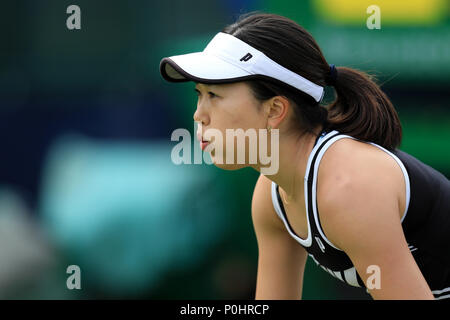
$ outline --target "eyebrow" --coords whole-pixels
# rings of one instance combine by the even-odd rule
[[[197,85],[202,85],[205,89],[206,90],[211,90],[215,91],[220,88],[217,86],[219,85],[213,84],[208,84],[200,83],[196,82],[195,85],[195,89],[197,89]]]

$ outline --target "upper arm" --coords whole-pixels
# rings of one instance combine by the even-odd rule
[[[347,158],[345,162],[334,161],[332,171],[331,167],[332,157],[328,158],[328,164],[325,163],[324,174],[318,176],[322,179],[318,193],[318,203],[321,221],[323,229],[329,239],[349,256],[364,283],[368,284],[367,280],[373,273],[368,271],[368,266],[376,266],[380,272],[380,288],[367,288],[374,299],[421,299],[434,298],[408,247],[403,231],[399,215],[398,196],[398,189],[402,184],[398,182],[395,167],[380,165],[370,161],[363,161],[357,156],[351,159]]]
[[[261,174],[256,184],[252,201],[252,218],[258,244],[258,266],[256,292],[255,299],[301,299],[302,287],[304,269],[307,256],[305,249],[289,235],[274,209],[271,199],[271,180]]]

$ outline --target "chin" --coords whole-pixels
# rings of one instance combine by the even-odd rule
[[[213,164],[217,167],[221,169],[231,171],[237,170],[248,167],[250,166],[246,164],[230,164],[222,163],[222,164],[214,162],[214,158],[213,160]]]
[[[236,157],[235,156],[234,163],[226,163],[226,156],[224,155],[222,160],[221,162],[223,163],[218,163],[219,158],[216,157],[216,153],[214,149],[210,154],[211,160],[214,165],[219,168],[225,170],[231,171],[238,170],[243,168],[250,167],[253,165],[249,164],[248,156],[245,157],[245,163],[236,163],[238,162]]]
[[[226,160],[224,156],[224,160],[223,158],[222,163],[218,163],[216,158],[212,153],[211,155],[211,159],[214,165],[219,168],[225,170],[232,171],[241,169],[250,166],[247,164],[226,163]]]

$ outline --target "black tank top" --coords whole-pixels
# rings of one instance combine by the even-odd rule
[[[433,293],[437,299],[450,298],[450,182],[444,175],[410,155],[397,149],[391,152],[373,142],[367,142],[379,148],[387,153],[396,160],[403,173],[406,187],[406,202],[405,211],[401,220],[404,233],[410,250]],[[272,181],[272,201],[277,214],[283,222],[290,235],[305,248],[313,261],[323,269],[340,280],[350,285],[358,287],[366,287],[346,253],[335,246],[325,235],[320,223],[316,197],[317,175],[320,162],[326,150],[336,141],[343,138],[357,139],[334,130],[328,133],[323,132],[317,137],[315,145],[309,157],[304,180],[305,200],[308,228],[308,238],[303,239],[296,235],[289,223],[280,197],[278,185]]]

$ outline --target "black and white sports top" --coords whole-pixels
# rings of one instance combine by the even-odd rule
[[[403,172],[406,188],[406,204],[404,213],[401,219],[403,230],[410,250],[436,298],[450,298],[450,182],[444,175],[408,154],[397,149],[391,152],[373,142],[365,142],[376,146],[390,155],[398,164]],[[323,269],[340,280],[350,285],[358,287],[366,287],[346,253],[338,248],[326,237],[321,226],[319,217],[316,194],[318,170],[322,158],[327,149],[335,142],[343,138],[357,139],[334,130],[328,133],[324,132],[316,139],[316,143],[309,157],[305,174],[304,187],[308,229],[308,235],[306,239],[300,238],[291,227],[287,218],[280,196],[277,183],[272,182],[272,200],[276,213],[283,222],[290,235],[306,249],[310,257]]]

